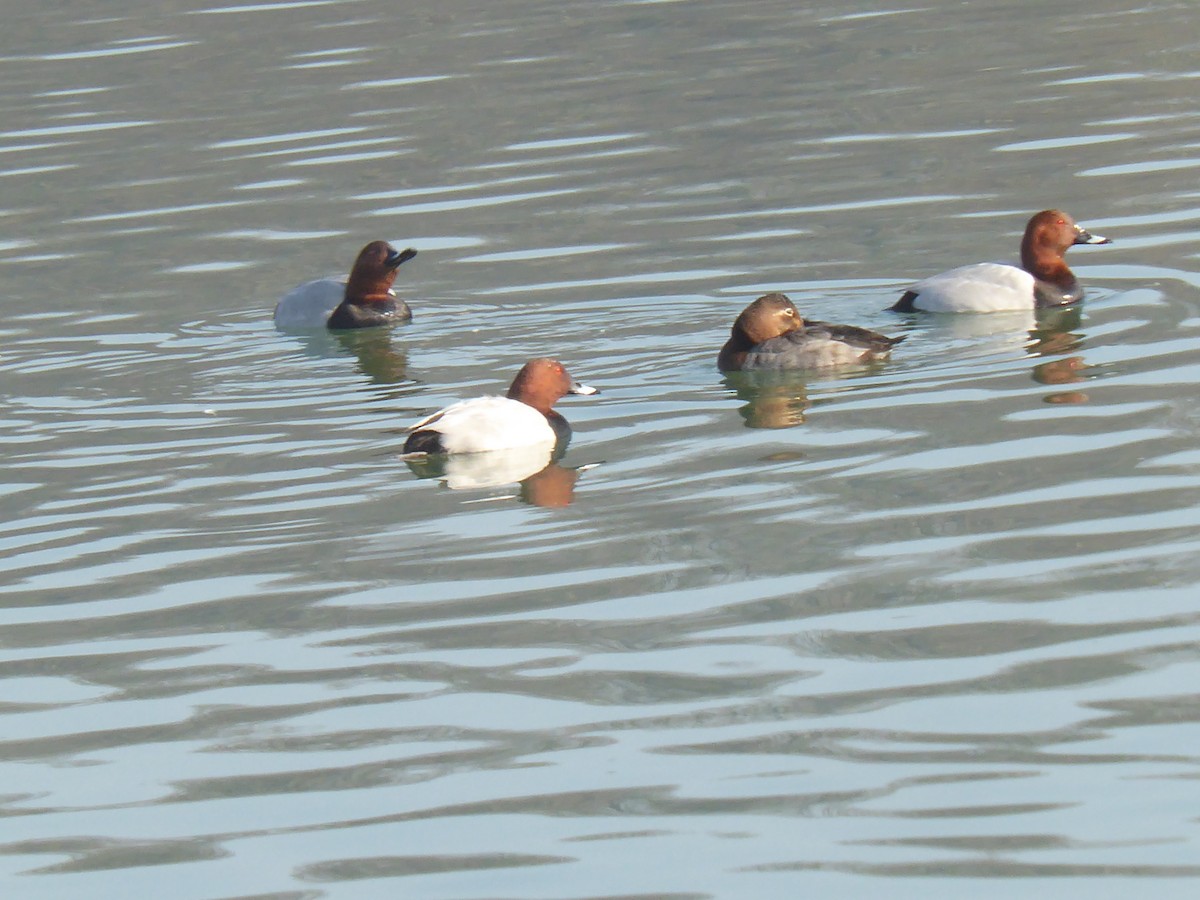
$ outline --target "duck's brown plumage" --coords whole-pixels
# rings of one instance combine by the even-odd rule
[[[887,358],[893,346],[903,340],[903,336],[894,339],[862,327],[804,320],[790,299],[782,293],[771,293],[760,297],[747,306],[734,322],[729,339],[718,354],[718,368],[723,371],[758,370],[794,370],[819,369],[867,363]]]

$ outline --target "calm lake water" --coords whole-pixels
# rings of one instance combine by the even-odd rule
[[[1191,3],[717,2],[144,2],[11,5],[0,42],[0,435],[6,476],[0,482],[0,893],[11,898],[510,898],[1013,897],[1194,897],[1200,877],[1200,128],[1195,7]],[[603,394],[562,402],[576,436],[557,467],[521,484],[457,491],[399,460],[405,425],[454,399],[502,390],[526,358],[554,354]],[[1070,253],[1089,298],[1073,315],[921,317],[884,312],[908,281],[969,261],[1013,258],[1027,216],[1058,205],[1115,243]],[[806,314],[908,335],[888,365],[840,376],[752,383],[717,374],[714,357],[740,307],[767,290],[786,290]],[[397,281],[416,318],[390,333],[287,335],[273,329],[273,303],[299,281],[340,272],[375,237],[420,250]]]

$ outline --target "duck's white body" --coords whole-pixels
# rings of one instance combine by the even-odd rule
[[[913,285],[909,290],[916,294],[912,302],[915,309],[931,312],[989,312],[1031,310],[1035,308],[1037,281],[1032,274],[1016,266],[999,263],[978,263],[963,266],[932,276]]]
[[[346,278],[324,278],[301,284],[284,295],[277,304],[274,311],[274,323],[278,329],[291,329],[324,328],[332,312],[343,301],[346,284]]]
[[[485,452],[489,451],[540,446],[553,447],[559,438],[544,414],[522,402],[505,397],[491,396],[460,401],[412,425],[410,431],[433,431],[439,433],[444,452],[452,454]]]

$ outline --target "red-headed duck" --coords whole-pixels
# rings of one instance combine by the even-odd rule
[[[804,320],[790,299],[782,293],[770,293],[755,300],[741,312],[733,324],[731,335],[718,355],[718,368],[722,371],[776,370],[810,370],[869,363],[887,358],[893,346],[905,337],[893,338],[859,327]]]
[[[385,241],[377,240],[366,245],[359,254],[345,283],[331,278],[308,282],[292,290],[279,301],[273,314],[276,327],[283,329],[306,329],[317,328],[344,329],[403,323],[411,320],[411,312],[407,304],[396,296],[392,288],[399,266],[416,255],[417,251],[411,248],[399,252]]]
[[[1072,217],[1060,210],[1052,209],[1037,213],[1028,221],[1021,244],[1021,267],[997,263],[981,263],[959,267],[923,280],[912,286],[891,309],[902,313],[917,310],[936,312],[991,312],[1063,306],[1082,300],[1083,290],[1064,260],[1064,254],[1072,245],[1112,243],[1109,239],[1089,232],[1076,224]]]
[[[474,453],[545,445],[551,447],[569,440],[571,429],[565,418],[553,410],[553,405],[567,393],[586,395],[598,393],[595,388],[574,381],[560,362],[547,358],[539,358],[526,363],[512,382],[506,397],[491,396],[461,401],[443,409],[412,425],[404,447],[404,453]]]

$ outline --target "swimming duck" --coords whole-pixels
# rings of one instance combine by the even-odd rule
[[[790,299],[782,293],[770,293],[756,299],[741,312],[733,324],[730,337],[718,355],[718,368],[722,371],[776,370],[809,370],[868,363],[887,358],[893,346],[903,340],[904,336],[894,338],[860,327],[804,320]]]
[[[308,282],[293,289],[277,303],[274,313],[276,327],[287,330],[317,328],[343,329],[402,323],[411,320],[411,312],[407,304],[396,296],[392,287],[399,266],[416,255],[417,251],[411,248],[399,252],[385,241],[377,240],[366,245],[359,254],[345,283],[329,278]]]
[[[911,287],[891,309],[900,312],[919,310],[935,312],[985,312],[1053,307],[1076,303],[1083,298],[1083,289],[1063,259],[1066,249],[1079,244],[1109,244],[1111,239],[1088,232],[1062,210],[1050,209],[1037,213],[1028,221],[1021,244],[1021,267],[997,263],[982,263],[962,266],[920,281]]]
[[[573,380],[559,360],[540,358],[527,362],[514,379],[505,397],[491,396],[461,401],[443,409],[412,425],[404,447],[404,453],[449,454],[474,453],[545,445],[550,448],[567,442],[572,431],[565,418],[552,408],[567,393],[586,395],[599,393],[596,389]]]

